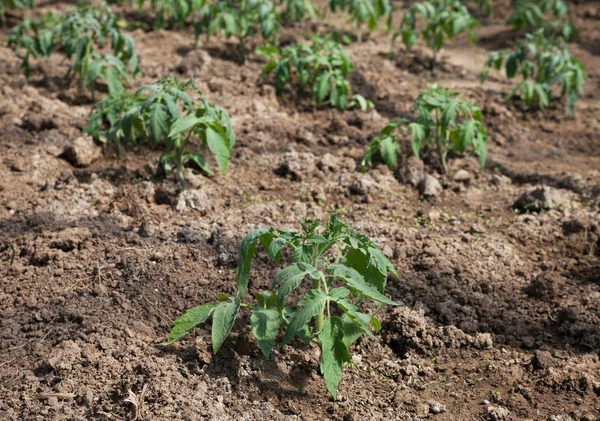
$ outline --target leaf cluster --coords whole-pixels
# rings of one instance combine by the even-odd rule
[[[167,344],[172,343],[212,316],[212,344],[214,352],[218,352],[229,333],[241,308],[248,308],[251,313],[250,319],[252,331],[261,350],[265,357],[269,357],[281,329],[285,331],[280,343],[281,348],[297,337],[306,343],[317,342],[321,349],[320,367],[328,390],[334,397],[341,378],[343,364],[350,361],[348,348],[363,334],[372,337],[382,327],[374,315],[363,311],[359,306],[367,298],[380,306],[397,304],[383,294],[389,273],[398,276],[391,264],[378,247],[366,236],[357,234],[333,214],[323,228],[320,222],[301,222],[302,232],[278,230],[271,228],[254,230],[247,234],[241,243],[238,266],[235,275],[237,295],[230,297],[220,294],[216,297],[220,303],[207,303],[191,309],[176,320],[168,338]],[[290,264],[277,273],[268,291],[255,292],[254,297],[256,304],[246,304],[245,300],[250,278],[252,261],[256,257],[258,244],[262,245],[272,262],[281,263],[283,249],[288,249]],[[293,292],[301,287],[304,282],[308,285],[308,290],[298,303],[296,308],[289,307],[286,303]]]
[[[195,23],[196,41],[202,33],[206,34],[207,41],[215,33],[220,32],[227,37],[236,36],[239,40],[244,61],[246,54],[245,41],[248,36],[253,36],[259,31],[264,39],[277,44],[277,33],[280,28],[279,17],[274,5],[270,0],[247,0],[243,1],[229,0],[223,0],[212,3],[208,3],[200,11],[200,17]]]
[[[366,23],[370,33],[375,29],[380,19],[384,18],[391,19],[392,8],[389,0],[328,0],[327,6],[332,12],[341,11],[345,11],[349,14],[351,22],[359,28]]]
[[[435,0],[431,2],[421,2],[413,3],[404,15],[399,28],[393,35],[393,43],[399,35],[408,51],[421,36],[434,53],[434,64],[436,54],[440,51],[446,40],[452,41],[453,37],[467,29],[471,40],[474,44],[475,40],[474,28],[479,25],[478,21],[470,14],[466,6],[459,0]],[[420,32],[417,28],[417,16],[421,16],[422,24]]]
[[[173,170],[180,181],[184,181],[184,165],[188,160],[209,175],[215,174],[205,160],[202,154],[188,150],[193,139],[199,139],[201,148],[208,148],[215,157],[220,172],[225,176],[230,156],[231,150],[235,143],[235,136],[229,114],[223,109],[209,103],[195,85],[192,79],[181,82],[172,77],[164,77],[157,82],[143,86],[134,94],[130,93],[124,94],[117,98],[108,98],[96,105],[89,118],[86,130],[96,138],[116,145],[119,151],[121,143],[132,144],[147,141],[153,146],[164,145],[165,151],[160,158],[161,167],[165,173]],[[192,91],[191,97],[186,91]]]
[[[292,44],[280,49],[271,45],[267,45],[257,48],[257,53],[261,56],[271,60],[263,69],[264,74],[274,73],[275,86],[277,95],[282,95],[287,84],[291,84],[295,74],[302,87],[307,87],[311,90],[313,99],[317,105],[326,103],[339,110],[344,110],[349,107],[358,107],[365,110],[371,104],[360,95],[354,95],[349,101],[350,85],[348,79],[352,66],[350,58],[343,46],[333,39],[331,35],[323,36],[311,35],[312,44]]]
[[[97,78],[103,81],[107,84],[110,95],[119,95],[123,90],[123,81],[128,82],[130,73],[136,76],[139,72],[139,61],[135,49],[135,42],[129,35],[121,33],[117,18],[107,4],[103,3],[97,6],[86,3],[81,3],[60,16],[49,14],[37,19],[25,19],[23,23],[13,28],[7,39],[9,46],[16,51],[24,50],[22,66],[28,78],[30,74],[30,58],[47,58],[55,51],[60,50],[73,62],[65,76],[69,77],[73,74],[79,75],[83,86],[88,88],[94,93]],[[109,43],[113,53],[102,54],[97,51]]]
[[[507,23],[515,29],[520,30],[541,27],[545,28],[548,33],[554,33],[558,32],[562,35],[564,39],[569,40],[577,36],[577,31],[570,17],[570,10],[564,0],[513,0],[514,12],[509,18]],[[547,18],[550,14],[554,16],[554,19]]]
[[[437,150],[443,172],[447,172],[447,153],[452,150],[462,153],[471,148],[479,158],[481,167],[485,166],[487,133],[483,123],[483,118],[479,107],[470,101],[459,98],[457,93],[434,84],[428,85],[426,91],[420,91],[414,107],[417,112],[417,118],[415,122],[404,120],[390,122],[371,142],[362,160],[362,166],[372,166],[372,161],[375,154],[378,150],[385,164],[392,169],[396,166],[399,144],[398,139],[399,135],[405,133],[408,127],[411,133],[411,144],[414,155],[419,159],[422,146]]]
[[[512,89],[507,98],[509,99],[518,93],[526,109],[536,105],[542,109],[549,106],[552,99],[552,88],[556,85],[560,86],[560,99],[566,96],[566,113],[571,115],[579,96],[583,94],[583,82],[588,77],[581,62],[575,58],[571,56],[566,42],[560,37],[547,37],[545,29],[541,28],[532,34],[526,34],[524,38],[519,41],[514,51],[496,51],[489,54],[481,75],[481,82],[485,81],[492,66],[499,71],[504,63],[507,77],[511,79],[520,74],[523,80]]]
[[[279,5],[285,6],[281,16],[284,20],[294,22],[298,22],[302,21],[306,17],[313,19],[319,17],[320,19],[321,14],[317,8],[312,2],[311,0],[279,0]]]

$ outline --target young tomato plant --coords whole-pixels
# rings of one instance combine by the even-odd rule
[[[312,44],[294,44],[287,46],[280,50],[276,47],[270,45],[262,46],[257,50],[257,54],[272,60],[262,69],[265,74],[274,72],[275,76],[275,86],[277,95],[282,95],[286,85],[292,82],[294,72],[303,87],[310,87],[314,101],[319,105],[326,103],[335,108],[342,111],[349,107],[356,107],[365,109],[372,105],[361,95],[354,95],[349,101],[350,85],[347,79],[352,68],[352,64],[349,56],[341,44],[333,40],[331,36],[321,37],[317,35],[311,36]]]
[[[292,232],[270,228],[251,231],[241,243],[238,266],[235,275],[237,295],[229,297],[223,294],[216,295],[219,303],[207,303],[190,309],[176,320],[166,343],[170,344],[213,316],[212,329],[212,344],[214,352],[218,352],[229,333],[241,309],[249,309],[251,329],[264,356],[268,358],[282,328],[286,331],[280,342],[281,348],[297,337],[309,345],[311,341],[319,345],[321,351],[320,366],[328,391],[335,397],[342,374],[343,364],[350,361],[349,348],[362,334],[373,337],[372,328],[376,333],[382,328],[374,314],[369,314],[358,306],[367,298],[379,305],[398,305],[383,294],[389,273],[398,276],[392,265],[377,246],[366,236],[357,234],[333,214],[324,228],[319,221],[311,223],[301,222],[302,232]],[[289,257],[290,264],[277,273],[268,291],[258,291],[254,293],[256,305],[246,303],[252,260],[257,255],[257,243],[262,244],[272,262],[280,263],[283,248],[291,250]],[[308,290],[295,309],[285,304],[289,296],[305,282],[309,285]]]
[[[13,28],[7,39],[9,46],[16,51],[24,50],[22,66],[27,77],[30,75],[30,58],[47,58],[56,50],[62,51],[73,63],[65,76],[69,77],[73,74],[79,75],[83,86],[89,88],[94,95],[96,80],[99,78],[105,82],[111,95],[117,95],[123,91],[122,81],[128,82],[128,69],[134,76],[139,73],[138,57],[135,51],[135,43],[131,37],[120,32],[116,17],[112,11],[105,3],[95,6],[81,2],[77,7],[67,11],[64,16],[46,15],[43,19],[26,20],[21,24]],[[102,55],[94,49],[104,47],[109,39],[112,53]]]
[[[452,40],[454,36],[468,29],[470,41],[475,42],[474,28],[480,24],[469,12],[466,6],[460,0],[435,0],[431,2],[421,2],[413,3],[403,17],[399,29],[393,34],[393,43],[397,37],[401,36],[407,50],[411,49],[420,36],[433,51],[433,59],[431,63],[432,70],[434,69],[438,52],[442,49],[445,40]],[[417,16],[421,16],[422,22],[421,31],[417,30]]]
[[[411,144],[413,152],[418,159],[422,145],[437,151],[442,170],[447,173],[447,154],[451,149],[461,153],[471,147],[480,160],[481,168],[485,166],[487,133],[483,123],[482,114],[480,110],[474,103],[458,98],[458,93],[451,92],[449,88],[441,88],[436,84],[428,86],[426,91],[421,91],[415,103],[415,108],[418,114],[416,121],[411,123],[406,120],[389,123],[378,136],[374,138],[366,151],[362,161],[362,166],[372,165],[372,159],[376,151],[380,151],[383,160],[391,169],[395,168],[397,152],[399,148],[398,135],[404,133],[407,125],[411,133]]]
[[[559,32],[566,41],[577,36],[576,28],[571,20],[569,8],[564,0],[513,0],[512,2],[515,9],[514,13],[509,18],[507,23],[517,30],[521,30],[539,27],[545,28],[548,33],[555,33]],[[553,15],[555,19],[549,19],[547,15]]]
[[[152,146],[164,145],[165,149],[159,160],[162,170],[166,173],[174,170],[177,178],[184,184],[184,165],[188,160],[210,175],[214,174],[202,155],[188,150],[192,140],[199,139],[201,148],[207,148],[213,153],[221,173],[226,174],[231,151],[235,143],[235,136],[228,113],[224,110],[209,103],[191,80],[180,82],[171,77],[165,77],[157,82],[143,86],[134,94],[123,95],[118,99],[109,98],[97,105],[88,120],[88,132],[100,140],[115,144],[119,150],[121,142],[128,144],[148,140]],[[189,95],[185,91],[192,91],[196,98]]]
[[[380,19],[384,18],[391,19],[392,8],[389,0],[329,0],[327,4],[328,8],[334,13],[338,10],[345,11],[350,15],[350,21],[357,27],[359,42],[361,39],[360,27],[366,23],[370,33],[375,29]]]
[[[498,51],[490,53],[481,75],[481,82],[485,81],[490,68],[493,67],[499,71],[505,62],[506,75],[510,79],[514,78],[519,72],[523,80],[516,85],[508,95],[507,100],[518,93],[526,109],[537,106],[542,109],[549,106],[552,99],[552,88],[556,85],[560,86],[560,93],[559,100],[566,96],[566,111],[568,115],[572,114],[579,96],[583,94],[583,81],[588,77],[581,62],[571,56],[565,41],[560,37],[546,37],[544,28],[540,28],[533,34],[526,34],[524,38],[519,41],[514,51]]]
[[[207,40],[218,31],[222,33],[227,37],[236,36],[239,40],[242,57],[242,61],[245,61],[247,55],[246,44],[247,37],[255,34],[258,28],[264,39],[277,44],[277,33],[280,27],[278,15],[272,2],[268,0],[244,0],[240,2],[233,0],[222,0],[213,3],[209,3],[200,10],[201,17],[195,22],[196,42],[203,31],[206,35]]]

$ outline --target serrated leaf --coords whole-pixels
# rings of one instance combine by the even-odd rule
[[[287,242],[284,238],[280,237],[273,239],[268,248],[268,253],[270,261],[279,262],[280,258],[280,252],[282,247],[287,244]]]
[[[343,340],[344,336],[343,323],[339,317],[331,317],[324,321],[324,326],[319,335],[319,339],[321,343],[321,357],[320,370],[324,377],[326,386],[330,394],[335,398],[338,386],[342,376],[343,363],[350,361],[348,349]]]
[[[188,130],[198,123],[200,119],[193,115],[187,115],[178,119],[171,125],[168,137],[173,138],[180,135],[184,132]]]
[[[213,303],[207,303],[187,310],[183,315],[176,319],[171,330],[167,340],[164,344],[168,345],[181,338],[198,325],[206,321],[217,307],[217,305]]]
[[[233,302],[230,301],[222,302],[217,306],[214,312],[212,328],[212,344],[214,353],[216,354],[229,334],[234,324],[240,305],[239,298]]]
[[[307,275],[314,270],[314,268],[308,267],[301,267],[302,263],[292,263],[291,265],[279,271],[275,277],[272,285],[272,289],[279,285],[279,288],[277,292],[277,306],[280,310],[283,309],[285,301],[289,294],[299,286],[305,277]]]
[[[153,144],[157,144],[166,138],[169,131],[170,124],[166,113],[164,107],[161,103],[155,103],[150,106],[149,120],[147,123],[147,128],[149,136]]]
[[[269,357],[281,324],[281,317],[277,311],[260,307],[255,307],[252,309],[251,322],[252,331],[263,354],[267,358]]]
[[[294,338],[301,329],[306,326],[309,321],[313,318],[321,311],[326,300],[328,300],[328,296],[319,290],[311,289],[306,295],[298,304],[302,308],[294,313],[294,316],[289,325],[280,346],[282,347],[286,345],[290,340]]]
[[[381,303],[395,306],[398,304],[386,297],[375,288],[367,283],[362,275],[354,269],[340,264],[333,264],[329,266],[328,270],[337,278],[359,293],[373,300]]]

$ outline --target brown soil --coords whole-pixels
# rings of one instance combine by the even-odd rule
[[[0,54],[0,420],[144,419],[149,420],[382,420],[600,420],[600,46],[599,7],[595,1],[570,4],[582,37],[571,48],[591,75],[574,118],[565,118],[563,108],[527,113],[503,100],[511,85],[500,73],[481,86],[477,77],[488,51],[514,44],[516,36],[503,25],[507,1],[501,1],[494,17],[484,20],[476,47],[462,37],[443,51],[436,76],[426,69],[428,50],[419,46],[409,56],[398,46],[390,60],[390,36],[379,32],[347,47],[354,62],[353,88],[374,101],[378,111],[341,113],[312,107],[302,99],[278,101],[268,78],[259,76],[262,63],[253,53],[244,67],[236,65],[235,44],[217,37],[193,50],[192,28],[134,33],[144,75],[134,83],[138,86],[166,74],[194,75],[203,93],[232,114],[238,139],[228,176],[209,179],[192,174],[193,185],[182,194],[172,180],[151,177],[159,151],[146,149],[128,150],[119,159],[110,147],[89,168],[74,168],[64,158],[63,149],[81,134],[92,100],[62,78],[68,65],[59,55],[46,62],[35,62],[29,82],[23,77],[17,57],[3,45]],[[205,326],[172,347],[161,347],[173,320],[186,308],[213,299],[216,292],[233,293],[238,244],[248,230],[261,226],[295,228],[300,217],[323,218],[336,209],[344,220],[374,239],[397,267],[402,279],[389,281],[388,294],[402,305],[383,314],[383,329],[377,340],[363,339],[352,349],[353,365],[345,370],[337,401],[330,400],[318,371],[318,354],[313,347],[286,347],[265,361],[242,321],[216,357],[211,354],[209,330]],[[391,118],[409,116],[418,90],[433,80],[459,90],[482,106],[490,134],[488,168],[480,170],[474,157],[451,157],[449,177],[438,175],[434,161],[427,156],[425,170],[439,179],[444,189],[434,200],[420,200],[418,190],[401,181],[406,168],[418,166],[406,146],[398,175],[380,165],[366,174],[356,167],[368,141]],[[515,214],[511,206],[521,194],[544,185],[561,206],[536,213]],[[303,23],[285,31],[285,40],[301,39],[306,32],[343,27],[342,17],[326,24]],[[267,285],[274,269],[261,254],[253,271],[252,289]],[[132,392],[143,404],[137,415],[128,399]],[[468,170],[469,180],[458,182],[452,177],[460,169]]]

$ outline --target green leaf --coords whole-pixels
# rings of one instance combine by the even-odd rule
[[[151,140],[152,140],[153,144],[157,144],[163,140],[168,134],[170,125],[168,119],[167,115],[164,110],[164,106],[160,103],[156,103],[151,105],[149,117],[149,121],[147,127],[148,133]]]
[[[418,123],[410,123],[409,128],[410,126],[411,132],[411,144],[414,155],[418,158],[420,157],[420,150],[422,142],[425,140],[425,130],[424,126]]]
[[[289,294],[298,287],[305,277],[308,274],[312,272],[316,269],[304,263],[292,263],[291,265],[279,271],[275,277],[272,285],[272,289],[279,285],[281,285],[277,293],[277,306],[280,310],[283,309],[285,301]]]
[[[113,97],[118,96],[124,89],[122,84],[120,80],[119,74],[114,67],[107,67],[105,73],[105,80],[108,86],[109,95]]]
[[[226,175],[227,171],[227,167],[230,159],[230,151],[224,131],[217,131],[210,127],[206,128],[206,137],[208,146],[210,150],[214,155],[222,175]]]
[[[466,150],[468,146],[472,144],[474,138],[475,132],[475,124],[473,120],[467,120],[461,125],[460,130],[459,136],[460,142],[460,147],[458,148],[462,153]]]
[[[176,319],[167,340],[164,344],[167,345],[177,341],[198,325],[206,321],[214,311],[217,305],[213,303],[207,303],[187,310],[183,315]]]
[[[359,293],[375,301],[394,306],[398,304],[386,297],[375,288],[368,284],[360,273],[354,269],[340,264],[331,264],[328,269],[334,276]]]
[[[320,104],[326,99],[330,89],[330,79],[331,75],[328,71],[320,75],[316,84],[317,89],[315,97],[317,104]]]
[[[387,136],[381,141],[380,148],[380,152],[383,160],[386,165],[392,170],[395,168],[397,160],[399,145],[395,138],[391,136]]]
[[[273,239],[268,248],[268,251],[269,259],[274,262],[279,262],[280,258],[280,251],[283,246],[287,244],[287,242],[284,238],[280,237]]]
[[[345,344],[348,348],[362,336],[364,332],[350,317],[348,314],[344,313],[341,318],[343,322],[343,329],[344,335],[343,340]]]
[[[200,119],[193,115],[187,115],[178,119],[171,125],[168,137],[173,138],[179,135],[188,130],[198,123]]]
[[[281,322],[281,318],[278,312],[274,310],[261,307],[255,307],[252,309],[251,320],[252,331],[263,354],[267,358],[269,357],[278,333]]]
[[[290,340],[294,338],[301,329],[306,326],[309,321],[318,314],[323,308],[323,304],[330,298],[320,290],[312,289],[306,295],[298,304],[298,306],[303,308],[294,313],[294,316],[289,325],[280,346],[282,347],[286,345]]]
[[[319,334],[319,339],[321,343],[321,355],[320,370],[324,377],[326,386],[330,394],[335,398],[338,386],[342,376],[343,363],[351,361],[348,349],[343,340],[344,336],[343,323],[340,318],[335,316],[327,319],[322,330]]]
[[[257,252],[256,243],[260,236],[270,233],[272,229],[266,228],[254,230],[248,233],[241,243],[240,248],[238,264],[235,275],[236,283],[241,299],[243,299],[247,290],[250,273],[252,262],[251,262]]]
[[[238,299],[233,302],[230,301],[226,302],[221,302],[216,308],[214,312],[212,328],[212,344],[214,353],[216,354],[229,334],[234,324],[240,305],[240,300]]]
[[[210,176],[214,176],[214,172],[206,162],[201,154],[197,153],[189,152],[190,153],[186,153],[186,155],[190,160],[193,164],[195,164],[198,168],[199,169],[205,173]]]

